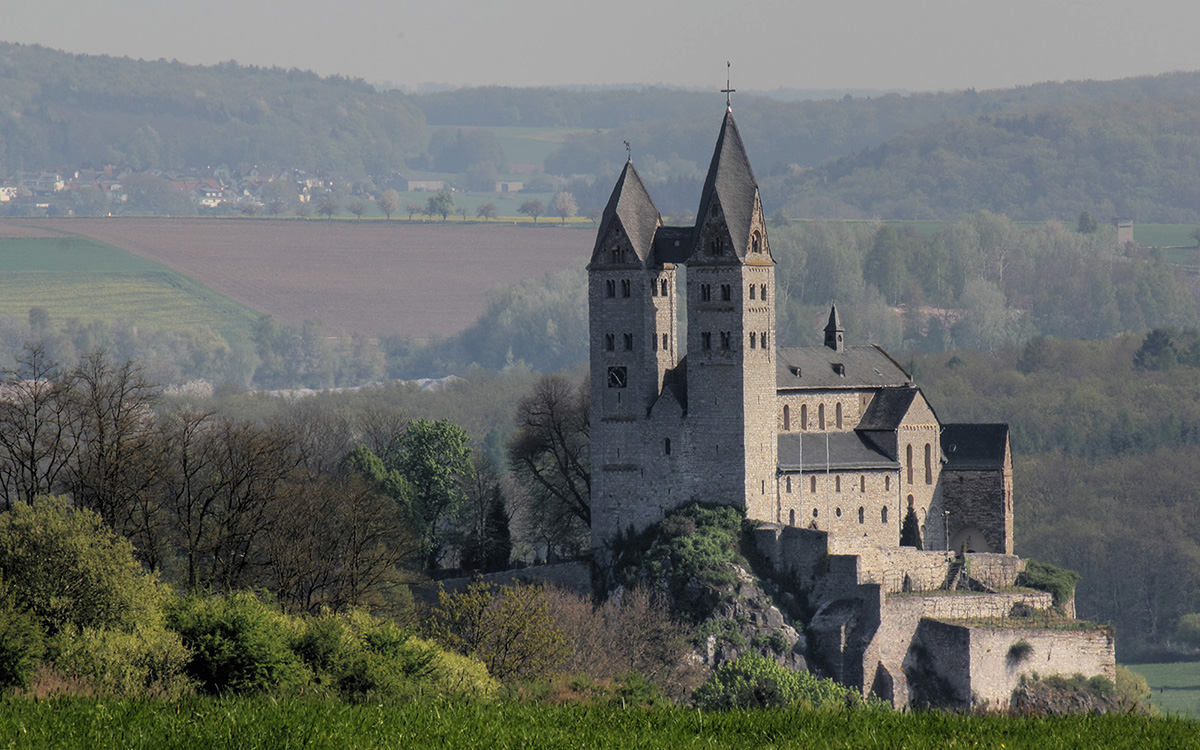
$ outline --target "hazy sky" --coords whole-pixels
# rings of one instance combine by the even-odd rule
[[[410,86],[424,83],[529,85],[651,83],[722,88],[726,60],[732,60],[734,88],[853,88],[927,90],[1000,87],[1051,80],[1104,79],[1200,68],[1200,4],[1194,0],[818,0],[507,0],[498,3],[455,0],[216,0],[184,2],[177,0],[5,0],[0,8],[0,41],[40,44],[69,51],[209,64],[232,59],[245,64],[300,68]]]

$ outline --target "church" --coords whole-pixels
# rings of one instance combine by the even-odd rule
[[[689,501],[736,504],[750,519],[828,531],[840,546],[898,546],[904,517],[911,511],[917,518],[924,548],[1012,553],[1011,459],[1006,425],[943,424],[904,368],[878,346],[848,344],[836,307],[831,309],[821,344],[784,348],[775,346],[775,269],[757,185],[731,110],[726,111],[702,193],[695,226],[666,226],[631,161],[627,162],[604,212],[589,267],[593,547],[600,548],[620,531],[643,528]]]
[[[677,507],[694,501],[737,506],[754,525],[754,545],[779,578],[801,593],[811,616],[804,625],[810,667],[897,706],[1005,707],[1022,679],[1030,675],[1115,675],[1115,646],[1111,629],[1075,624],[1073,600],[1056,602],[1048,592],[1014,586],[1026,563],[1014,554],[1012,462],[1007,424],[943,424],[906,369],[879,347],[847,340],[836,306],[809,347],[778,347],[775,329],[775,268],[758,186],[728,101],[693,226],[666,226],[630,158],[623,168],[602,216],[588,269],[592,547],[598,562],[619,534],[646,529]]]

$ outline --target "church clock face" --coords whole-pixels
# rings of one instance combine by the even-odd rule
[[[625,388],[627,384],[627,368],[622,366],[608,367],[608,388]]]

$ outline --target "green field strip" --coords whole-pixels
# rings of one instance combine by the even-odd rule
[[[0,239],[0,316],[24,318],[32,306],[44,307],[55,321],[74,317],[84,321],[122,321],[166,329],[180,329],[206,324],[230,340],[247,338],[261,314],[156,261],[145,259],[114,246],[75,234],[58,238]]]
[[[1131,670],[1145,678],[1151,689],[1151,703],[1164,713],[1177,714],[1192,717],[1200,717],[1200,662],[1184,662],[1178,663],[1136,664],[1125,665]]]

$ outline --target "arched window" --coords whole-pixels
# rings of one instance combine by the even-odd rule
[[[787,476],[785,482],[786,480],[786,492],[790,494],[792,491],[792,480],[791,476]]]
[[[907,482],[910,486],[914,481],[913,451],[913,447],[910,443],[906,448]]]
[[[837,429],[842,429],[843,425],[843,407],[841,402],[837,402],[835,408],[835,413],[836,425]]]
[[[825,407],[823,403],[818,405],[818,424],[819,430],[824,431],[825,429]]]
[[[890,491],[890,475],[886,476],[885,477],[885,491]]]
[[[613,351],[615,348],[615,334],[607,333],[605,336],[605,349],[608,351]]]
[[[795,526],[795,510],[793,509],[789,511],[789,526]]]
[[[924,457],[925,479],[926,484],[933,484],[932,467],[931,444],[927,442],[924,447]]]
[[[836,507],[838,508],[835,508],[835,513],[836,517],[840,518],[842,515],[842,511],[840,507]]]
[[[664,439],[664,455],[668,456],[671,455],[671,441],[669,437]]]
[[[860,475],[860,493],[865,493],[865,475]]]
[[[749,337],[750,349],[756,349],[756,335],[754,332],[750,332]]]
[[[668,283],[666,279],[661,280],[661,296],[668,296]]]
[[[881,523],[887,524],[888,520],[888,509],[886,505],[881,508]]]
[[[752,252],[756,253],[761,252],[761,237],[760,232],[756,231],[752,233],[751,242],[751,248]]]
[[[807,430],[807,421],[808,423],[807,414],[807,405],[802,403],[800,411],[800,430],[803,431]]]
[[[622,296],[623,297],[627,298],[631,296],[631,281],[627,279],[621,280]]]
[[[835,492],[841,492],[841,476],[836,474],[835,479]]]
[[[764,303],[767,299],[767,286],[763,283],[760,287],[760,298]]]
[[[605,281],[605,289],[606,297],[615,297],[616,293],[616,281],[611,279]]]
[[[663,351],[668,351],[669,347],[669,335],[663,332],[662,337],[662,347]]]
[[[753,301],[756,297],[756,288],[754,284],[749,284],[749,298]]]
[[[815,474],[810,477],[810,493],[816,493],[817,489],[817,478]],[[815,509],[814,512],[815,515]]]
[[[785,404],[783,408],[783,430],[786,432],[790,431],[790,405]]]
[[[865,523],[865,509],[861,505],[858,509],[858,521],[861,525]]]

